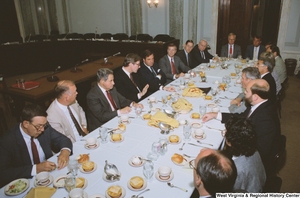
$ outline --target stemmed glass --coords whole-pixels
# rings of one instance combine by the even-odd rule
[[[68,163],[68,168],[69,172],[71,172],[73,176],[77,176],[77,172],[79,168],[79,164],[77,159],[73,158],[70,158],[69,162]]]
[[[139,118],[142,112],[142,108],[138,107],[135,108],[136,118]]]
[[[155,142],[152,144],[151,151],[150,153],[149,153],[147,157],[148,157],[148,159],[152,160],[156,160],[158,159],[161,147],[161,144],[159,142]]]
[[[100,140],[101,138],[101,143],[107,143],[107,139],[108,133],[107,131],[108,129],[104,127],[101,127],[99,130]]]
[[[184,141],[190,141],[191,129],[191,125],[187,124],[188,125],[184,125],[183,128]]]
[[[65,184],[64,185],[65,189],[69,192],[76,187],[76,180],[75,176],[71,175],[67,175],[64,179]]]
[[[154,173],[154,165],[152,161],[145,161],[145,162],[143,166],[143,173],[147,180],[150,180],[152,177]]]
[[[211,88],[211,91],[210,91],[213,97],[214,96],[215,97],[217,95],[218,91],[216,88]]]
[[[228,87],[230,87],[231,79],[230,75],[229,77],[228,75],[226,78],[226,83]]]
[[[199,107],[199,111],[201,118],[206,112],[206,106],[204,106],[200,105]]]
[[[161,106],[163,107],[167,107],[167,105],[166,105],[168,101],[167,98],[167,96],[162,96],[161,100],[163,105]]]

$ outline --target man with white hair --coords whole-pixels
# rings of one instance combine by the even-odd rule
[[[201,64],[202,63],[209,63],[209,60],[213,58],[213,57],[207,50],[207,46],[208,44],[206,40],[205,39],[201,39],[197,45],[195,45],[195,46],[191,52],[192,57],[193,67],[195,67]]]

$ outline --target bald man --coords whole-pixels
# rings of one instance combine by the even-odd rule
[[[247,108],[244,112],[238,115],[244,118],[252,121],[257,138],[257,149],[261,156],[266,171],[267,177],[275,174],[274,166],[272,166],[273,160],[278,150],[279,140],[280,134],[281,132],[280,127],[280,123],[276,109],[273,108],[273,104],[268,100],[270,87],[266,80],[262,79],[257,79],[249,82],[246,87],[245,92],[245,99],[252,105]],[[207,113],[202,118],[204,122],[205,122],[214,118],[219,119],[224,123],[234,114],[228,113]]]
[[[201,64],[202,63],[208,63],[210,59],[213,59],[213,57],[207,50],[208,43],[207,42],[205,39],[201,39],[197,45],[195,45],[195,46],[190,53],[191,53],[192,59],[192,64],[193,64],[192,68],[193,68]]]

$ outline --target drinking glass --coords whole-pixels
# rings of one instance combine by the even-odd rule
[[[160,138],[159,142],[160,148],[160,149],[159,153],[162,155],[163,155],[167,152],[168,148],[167,149],[168,142],[167,138]]]
[[[158,159],[161,147],[160,143],[159,142],[155,142],[152,144],[151,151],[148,155],[147,158],[151,160],[155,160],[156,161]]]
[[[187,124],[188,125],[184,125],[183,128],[184,141],[190,141],[191,129],[191,125]]]
[[[228,75],[226,78],[226,83],[228,86],[229,87],[230,87],[231,79],[230,75],[229,77]]]
[[[65,189],[69,192],[76,187],[76,180],[75,176],[71,175],[67,175],[64,179],[65,185],[64,184]]]
[[[152,161],[145,161],[145,162],[143,166],[143,173],[147,180],[150,180],[152,177],[154,173],[154,165]]]
[[[200,105],[199,108],[199,112],[201,117],[203,117],[203,116],[206,112],[206,106]]]
[[[135,108],[136,118],[139,118],[142,112],[142,108],[138,107]]]
[[[216,96],[218,92],[219,91],[215,88],[211,88],[211,91],[210,91],[212,95],[212,96]]]
[[[239,68],[235,68],[236,73],[239,77],[240,71],[240,69]]]
[[[71,172],[73,176],[77,176],[77,172],[79,168],[79,164],[77,159],[73,158],[70,158],[69,162],[68,163],[68,168],[69,172]]]
[[[167,96],[162,96],[161,100],[163,105],[161,106],[163,107],[167,107],[167,105],[166,105],[168,101],[167,98]]]
[[[102,128],[99,128],[99,133],[101,141],[101,143],[107,143],[108,141],[107,142],[108,132],[107,133],[108,129],[104,127],[100,127]]]

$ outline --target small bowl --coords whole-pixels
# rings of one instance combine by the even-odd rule
[[[160,178],[164,179],[168,179],[169,178],[172,171],[173,170],[169,167],[167,166],[161,166],[158,170],[158,171]]]

